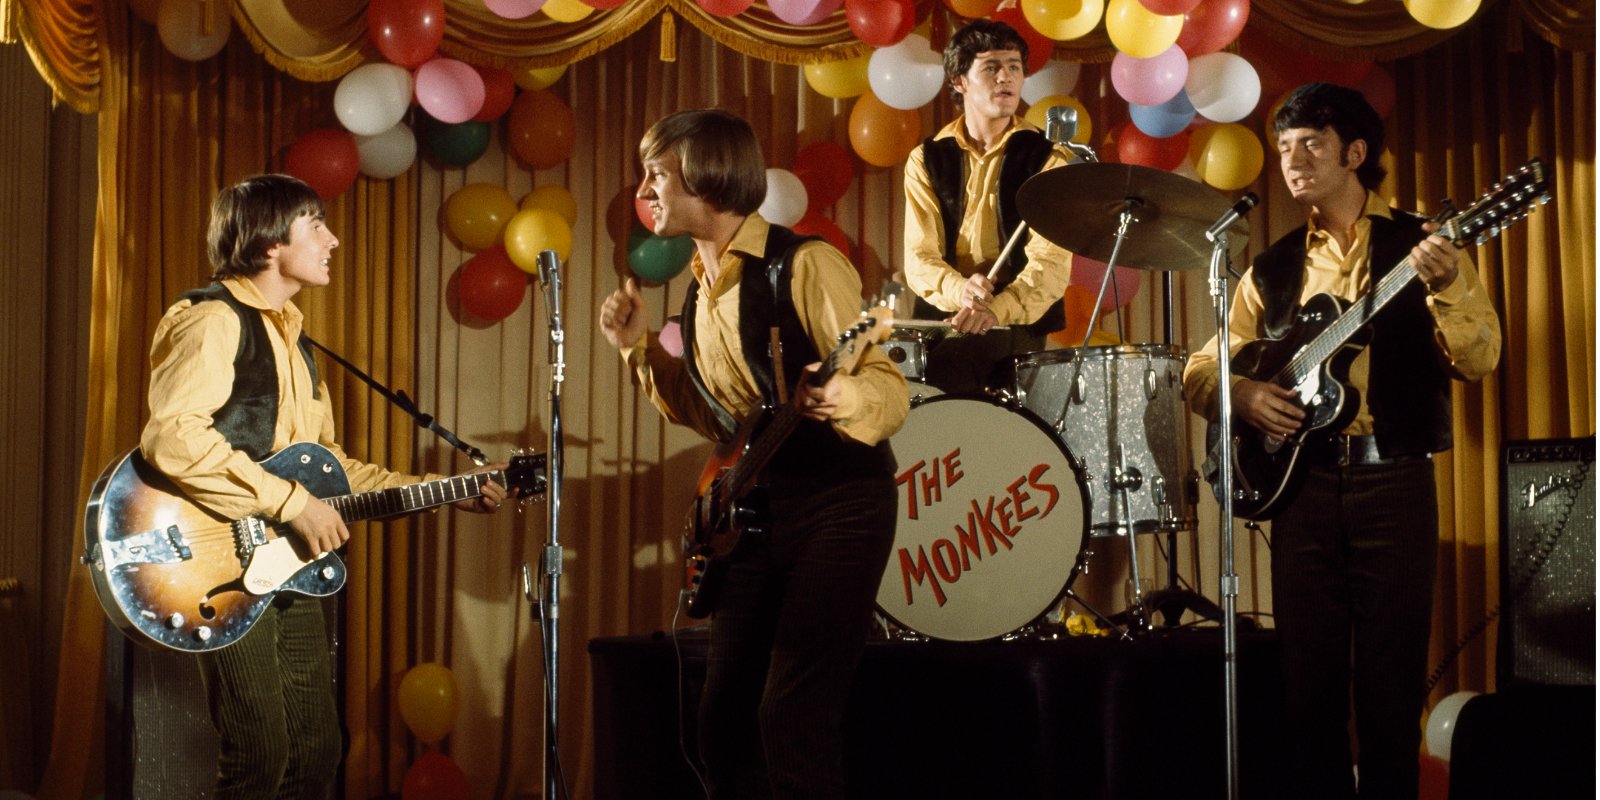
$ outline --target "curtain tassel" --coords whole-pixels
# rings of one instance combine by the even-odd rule
[[[659,60],[666,62],[676,62],[676,27],[674,14],[669,10],[664,10],[661,17],[660,36],[660,51]]]

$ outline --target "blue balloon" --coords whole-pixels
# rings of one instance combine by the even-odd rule
[[[1131,121],[1142,132],[1154,138],[1167,138],[1175,135],[1187,128],[1196,115],[1196,111],[1187,96],[1186,90],[1181,90],[1171,99],[1158,105],[1146,106],[1130,104],[1129,113]]]

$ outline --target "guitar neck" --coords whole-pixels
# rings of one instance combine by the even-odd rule
[[[746,452],[732,468],[727,482],[733,497],[741,496],[753,487],[760,472],[797,426],[803,417],[795,398],[791,396],[791,402],[786,403],[777,410],[773,418],[749,446]],[[838,370],[839,357],[836,350],[815,373],[806,373],[797,387],[796,394],[805,388],[825,385]]]
[[[1417,276],[1409,255],[1382,278],[1373,290],[1355,302],[1290,360],[1273,379],[1281,385],[1296,385],[1314,372],[1345,345]]]
[[[481,496],[483,485],[491,481],[507,486],[507,478],[502,470],[493,471],[456,476],[397,487],[350,494],[322,499],[337,510],[346,522],[351,522],[403,515],[450,503]]]

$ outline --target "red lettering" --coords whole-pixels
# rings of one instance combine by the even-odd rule
[[[960,449],[959,446],[941,459],[945,469],[945,486],[952,486],[964,476],[964,472],[960,468]]]
[[[1000,524],[1001,530],[1007,534],[1007,536],[1013,537],[1020,532],[1020,526],[1013,525],[1011,515],[1008,509],[1011,503],[1010,499],[1006,498],[1001,500],[995,507],[996,511],[1000,518]]]
[[[1050,464],[1042,463],[1033,467],[1028,476],[1028,483],[1035,489],[1048,493],[1049,499],[1041,514],[1041,518],[1049,515],[1060,496],[1060,491],[1055,485],[1041,482],[1040,478],[1050,468]]]
[[[939,471],[935,468],[931,468],[919,480],[924,506],[930,506],[937,502],[942,501],[942,494]]]
[[[991,495],[985,509],[980,510],[976,500],[970,500],[971,510],[969,514],[969,524],[976,524],[981,530],[991,553],[995,553],[997,549],[995,545],[996,538],[1007,550],[1012,549],[1012,545],[1005,533],[992,522],[991,516],[994,510],[994,501]]]
[[[942,607],[947,599],[930,565],[924,548],[920,546],[914,563],[907,547],[899,549],[899,558],[905,591],[906,602],[908,606],[913,604],[912,584],[913,580],[919,585],[926,580],[930,585],[937,605]]]
[[[1038,514],[1038,509],[1025,507],[1025,503],[1031,498],[1030,493],[1018,490],[1027,480],[1027,476],[1019,477],[1019,478],[1007,487],[1013,506],[1017,512],[1018,522],[1026,520]]]
[[[919,461],[911,467],[898,475],[896,479],[897,485],[907,485],[908,513],[908,518],[914,520],[918,518],[917,506],[914,488],[914,475],[926,465],[926,461]]]
[[[963,571],[970,570],[971,566],[970,555],[976,555],[981,562],[982,554],[979,548],[979,542],[975,526],[964,529],[958,524],[953,527],[960,545],[961,557],[961,567]]]
[[[960,579],[961,572],[961,566],[959,554],[956,545],[948,539],[938,539],[933,546],[933,564],[935,569],[945,581],[953,583]]]

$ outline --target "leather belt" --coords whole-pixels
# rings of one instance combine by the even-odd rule
[[[1321,463],[1332,466],[1358,466],[1392,464],[1427,458],[1429,454],[1406,454],[1385,458],[1380,455],[1374,435],[1352,436],[1340,434],[1333,437],[1323,449]]]

